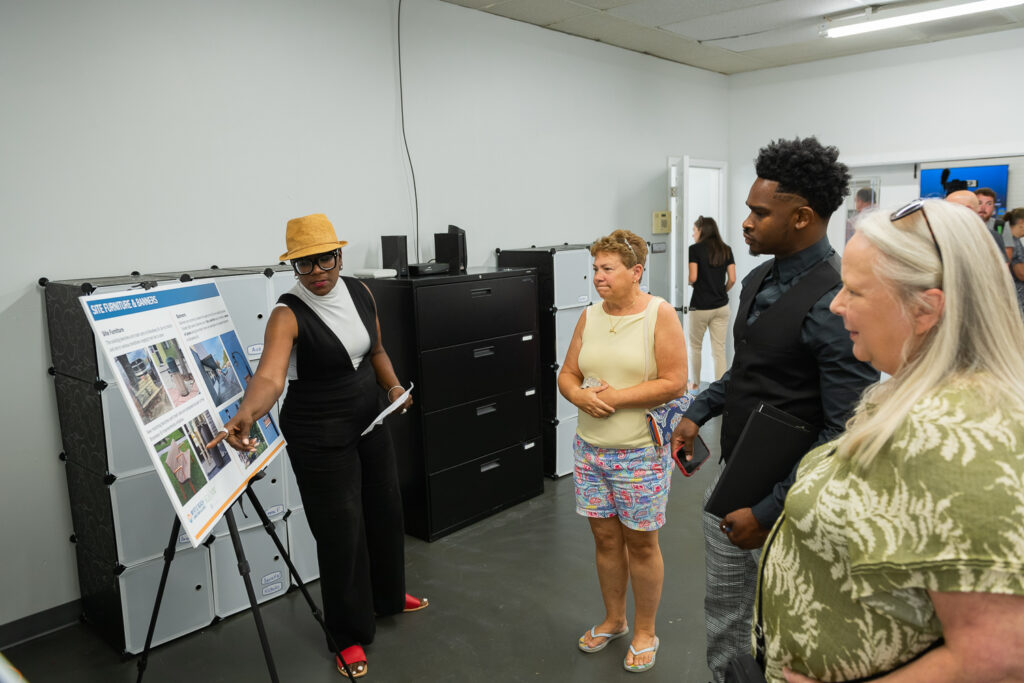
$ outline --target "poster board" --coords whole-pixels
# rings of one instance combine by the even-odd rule
[[[207,450],[206,445],[236,413],[252,372],[216,283],[208,282],[177,284],[141,291],[98,294],[81,298],[87,317],[122,394],[167,495],[193,548],[200,544],[233,501],[244,492],[247,483],[281,451],[284,441],[270,414],[255,421],[249,436],[256,439],[257,449],[250,453],[237,452],[224,441]]]

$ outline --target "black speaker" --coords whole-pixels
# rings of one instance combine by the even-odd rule
[[[467,255],[465,231],[453,225],[449,225],[447,233],[435,233],[434,237],[435,251],[435,261],[449,263],[449,273],[465,272],[467,267]]]
[[[381,241],[382,267],[393,269],[397,272],[398,276],[405,276],[409,275],[407,245],[407,237],[404,235],[383,235]]]

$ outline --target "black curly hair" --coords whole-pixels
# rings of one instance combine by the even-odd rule
[[[850,174],[846,165],[838,161],[839,151],[835,146],[823,146],[815,136],[804,138],[796,138],[792,140],[775,140],[761,149],[755,162],[755,168],[758,177],[778,183],[778,191],[798,195],[807,200],[808,204],[819,216],[827,221],[833,212],[840,207],[849,190]]]

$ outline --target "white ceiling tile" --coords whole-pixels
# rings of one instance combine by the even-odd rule
[[[908,32],[898,29],[885,36],[884,32],[863,34],[841,39],[823,39],[743,52],[744,56],[755,59],[769,66],[781,66],[808,62],[910,45],[921,42]]]
[[[593,9],[605,10],[636,3],[641,0],[571,0],[577,4],[583,5]]]
[[[793,24],[786,28],[727,38],[710,41],[702,41],[701,44],[710,47],[715,47],[741,53],[745,53],[760,49],[827,40],[821,33],[820,23],[814,23]]]
[[[1012,26],[1014,22],[1005,15],[998,12],[987,12],[978,14],[922,24],[915,27],[929,40],[937,40],[962,35],[999,30]]]
[[[595,13],[594,9],[588,8],[567,0],[510,0],[485,10],[493,14],[545,27],[551,24],[582,14]]]
[[[588,16],[575,18],[550,27],[615,46],[651,55],[672,61],[726,74],[761,68],[760,61],[713,47],[704,47],[693,41],[686,40],[655,28],[642,26],[607,16],[599,17]]]
[[[825,15],[856,8],[860,5],[854,0],[779,0],[747,9],[728,11],[662,26],[666,30],[691,38],[704,41],[720,38],[754,34],[773,30],[790,28],[794,21],[812,25],[823,21]]]
[[[762,63],[755,58],[714,47],[703,46],[696,42],[683,40],[662,32],[664,38],[660,40],[648,40],[643,50],[629,46],[623,46],[676,62],[725,74],[735,73],[762,68]],[[659,31],[659,29],[646,29],[650,31]]]
[[[838,39],[824,39],[818,34],[826,15],[831,21],[850,19],[868,6],[913,5],[929,0],[443,0],[453,3],[701,68],[727,74],[870,52],[970,35],[1024,27],[1024,8],[1014,8],[946,21]]]
[[[449,3],[475,9],[483,9],[495,5],[500,4],[499,0],[442,0]]]
[[[628,21],[651,27],[658,27],[724,11],[738,10],[772,2],[772,0],[644,0],[610,10],[609,14]]]
[[[591,39],[604,40],[619,33],[637,30],[639,26],[602,12],[588,14],[576,16],[548,26],[552,29]]]

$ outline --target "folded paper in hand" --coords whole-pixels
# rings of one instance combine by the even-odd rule
[[[402,406],[411,394],[414,384],[411,382],[409,388],[398,397],[374,419],[374,420],[359,436],[365,435],[371,431],[377,426],[383,423],[384,419],[393,412]]]

